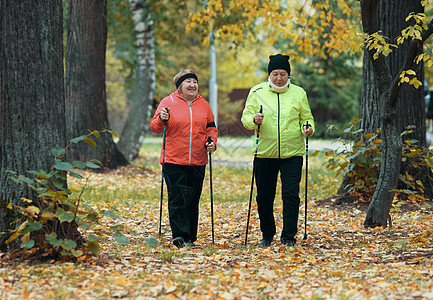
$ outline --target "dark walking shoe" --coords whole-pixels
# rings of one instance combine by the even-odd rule
[[[295,245],[295,241],[293,240],[284,240],[283,239],[282,244],[289,247],[294,247]]]
[[[184,238],[182,237],[177,237],[173,239],[173,243],[177,248],[181,248],[184,247]]]
[[[192,242],[190,241],[186,241],[188,242],[185,242],[185,246],[192,247],[193,247],[196,245]]]
[[[259,247],[263,248],[268,247],[270,247],[272,241],[270,240],[264,239],[263,238],[259,244]]]

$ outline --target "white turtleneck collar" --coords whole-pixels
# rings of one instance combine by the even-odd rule
[[[271,82],[270,76],[268,76],[268,82],[270,86],[271,90],[277,93],[283,93],[287,91],[290,85],[290,77],[288,80],[286,84],[282,86],[281,87],[277,86]]]

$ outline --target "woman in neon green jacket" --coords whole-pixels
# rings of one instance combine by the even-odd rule
[[[262,240],[258,246],[263,247],[269,247],[276,233],[276,229],[273,211],[273,206],[276,190],[278,173],[280,173],[282,185],[283,217],[283,227],[280,238],[281,243],[288,246],[295,246],[300,202],[299,191],[303,161],[303,156],[305,152],[304,138],[312,135],[314,131],[314,119],[310,109],[305,90],[300,87],[290,83],[290,69],[289,56],[278,54],[269,56],[268,73],[268,81],[258,84],[250,90],[241,119],[244,127],[251,130],[256,129],[260,126],[260,133],[257,153],[257,157],[254,162],[255,166],[255,177],[257,189],[257,200],[260,223],[260,228],[262,232]],[[261,105],[264,112],[259,112]]]

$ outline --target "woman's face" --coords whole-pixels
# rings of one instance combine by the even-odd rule
[[[181,95],[189,100],[190,99],[194,99],[196,96],[198,92],[198,83],[196,79],[192,78],[186,78],[181,84],[180,89],[180,93]]]
[[[276,69],[270,72],[270,79],[273,84],[279,87],[280,87],[284,86],[287,82],[289,78],[289,75],[287,71],[282,69]]]

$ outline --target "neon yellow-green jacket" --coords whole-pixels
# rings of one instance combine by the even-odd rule
[[[255,129],[255,138],[257,134],[258,125],[254,124],[254,118],[259,109],[262,104],[264,117],[260,129],[257,156],[264,158],[288,158],[294,156],[303,156],[305,153],[304,134],[303,127],[307,122],[311,125],[314,132],[314,119],[310,109],[305,90],[298,86],[291,84],[286,92],[280,94],[271,90],[268,82],[264,82],[251,88],[243,112],[241,120],[245,128],[251,130]],[[255,149],[255,141],[254,143],[253,152]]]

